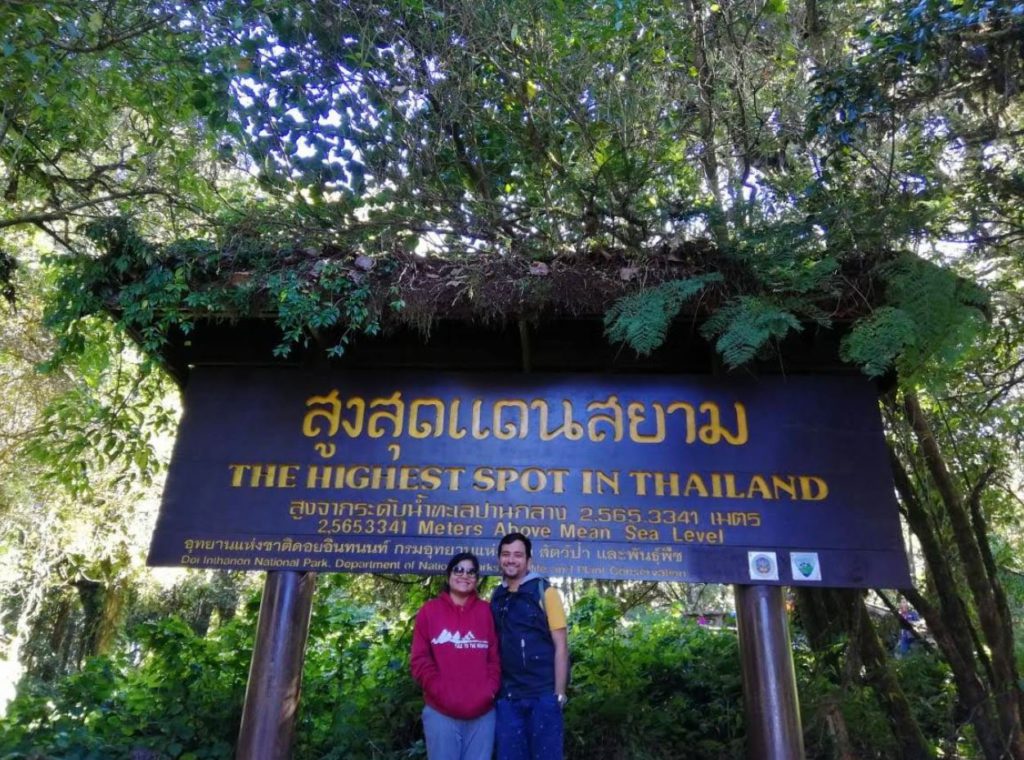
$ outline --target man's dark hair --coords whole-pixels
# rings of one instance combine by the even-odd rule
[[[527,559],[530,559],[532,555],[532,545],[530,539],[521,533],[517,532],[513,532],[504,536],[500,541],[498,547],[498,554],[500,555],[502,548],[506,545],[516,541],[521,541],[524,545]]]

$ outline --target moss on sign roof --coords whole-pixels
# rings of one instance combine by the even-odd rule
[[[173,335],[186,342],[200,324],[272,323],[279,337],[272,351],[277,360],[293,359],[311,346],[338,358],[363,337],[411,327],[425,338],[440,321],[490,326],[521,322],[535,327],[557,319],[602,319],[607,341],[625,344],[640,354],[649,354],[663,343],[672,324],[684,322],[713,346],[728,366],[740,366],[777,347],[783,339],[812,325],[857,337],[857,330],[887,330],[886,309],[904,309],[906,318],[878,341],[882,351],[872,360],[870,347],[845,346],[862,354],[847,356],[876,375],[884,373],[908,344],[920,344],[921,331],[906,333],[906,326],[932,317],[915,313],[898,286],[902,278],[924,288],[934,279],[936,291],[947,290],[947,311],[955,306],[976,310],[985,301],[979,292],[946,272],[917,258],[890,252],[824,257],[800,264],[748,250],[722,251],[705,239],[683,241],[640,256],[611,251],[536,259],[475,254],[444,258],[401,251],[357,251],[326,243],[312,245],[268,243],[257,235],[232,234],[220,246],[204,240],[182,240],[161,244],[141,238],[124,219],[110,219],[89,230],[103,254],[69,267],[64,291],[82,294],[55,318],[67,326],[83,315],[107,311],[152,355],[166,357]]]

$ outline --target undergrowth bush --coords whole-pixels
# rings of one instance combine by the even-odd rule
[[[667,613],[653,613],[622,622],[613,601],[590,595],[582,600],[573,611],[571,647],[573,655],[571,699],[567,708],[567,747],[569,756],[596,760],[694,758],[743,757],[744,743],[741,679],[735,635],[731,632],[712,630]]]
[[[24,682],[0,727],[0,757],[4,760],[127,760],[139,757],[181,760],[231,759],[241,714],[258,604],[254,597],[239,616],[201,636],[176,617],[135,626],[119,655],[91,659],[83,670],[49,687]],[[615,600],[592,594],[575,603],[570,621],[572,673],[566,717],[566,749],[569,760],[667,760],[681,757],[712,760],[745,757],[745,734],[739,654],[734,630],[703,627],[669,610],[632,613],[623,620]],[[436,589],[437,582],[396,585],[393,598],[383,599],[361,591],[350,576],[327,576],[320,581],[312,616],[294,753],[295,760],[412,760],[426,757],[420,722],[421,694],[409,675],[408,660],[414,612]],[[807,756],[824,760],[837,756],[827,716],[838,707],[846,721],[850,743],[862,758],[888,758],[896,752],[884,710],[870,689],[840,687],[833,656],[818,657],[799,647],[796,656]],[[933,655],[923,651],[896,663],[900,679],[924,733],[947,756],[971,757],[953,716],[954,694],[946,667]]]
[[[0,758],[59,758],[63,760],[116,760],[130,758],[141,750],[151,750],[159,756],[187,760],[216,760],[231,758],[240,717],[252,643],[252,626],[242,621],[224,626],[206,637],[198,637],[187,624],[176,617],[140,625],[131,633],[136,648],[111,656],[93,657],[82,670],[51,686],[24,682],[0,729]]]

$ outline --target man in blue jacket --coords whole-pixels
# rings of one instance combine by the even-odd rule
[[[500,643],[501,661],[501,687],[496,705],[496,734],[497,760],[561,760],[563,756],[563,730],[562,709],[565,705],[569,662],[565,611],[559,593],[543,578],[529,570],[532,547],[529,538],[515,531],[503,537],[498,546],[499,562],[503,578],[502,583],[492,595],[491,606]]]

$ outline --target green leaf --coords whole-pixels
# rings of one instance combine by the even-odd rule
[[[878,377],[884,374],[894,366],[897,359],[908,347],[913,346],[917,339],[913,318],[904,310],[892,307],[882,307],[874,312],[870,318],[858,322],[850,334],[844,338],[841,349],[841,357],[845,360],[859,365],[865,374],[871,377]]]
[[[757,296],[742,296],[717,311],[702,327],[701,332],[707,338],[717,338],[716,347],[728,366],[732,368],[740,367],[753,359],[773,342],[783,339],[789,332],[802,330],[802,323],[791,311],[770,300]]]
[[[620,299],[606,312],[604,319],[606,336],[613,342],[624,342],[641,355],[648,355],[663,344],[670,324],[685,303],[705,289],[708,285],[722,281],[721,275],[713,273],[680,280],[669,281],[652,288],[645,289]]]

